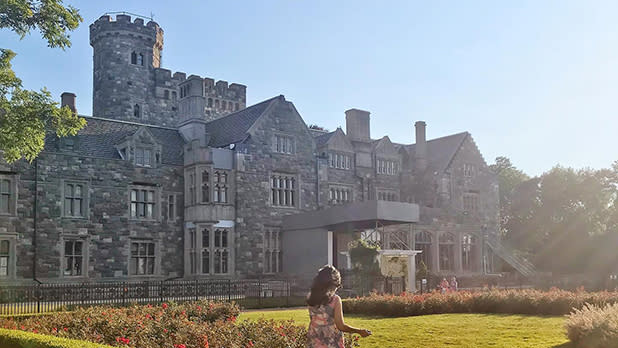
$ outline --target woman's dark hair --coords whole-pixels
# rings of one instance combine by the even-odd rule
[[[339,271],[334,266],[326,265],[319,270],[313,281],[310,294],[307,303],[310,306],[316,306],[328,304],[332,296],[341,284],[341,277]]]

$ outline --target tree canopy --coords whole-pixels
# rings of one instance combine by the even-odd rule
[[[24,157],[31,162],[44,148],[46,132],[50,131],[61,137],[76,134],[87,122],[67,107],[59,108],[57,103],[53,101],[50,92],[44,88],[39,91],[23,90],[21,81],[12,69],[11,61],[15,56],[15,52],[0,46],[0,149],[4,160],[11,163]],[[0,29],[10,29],[22,38],[37,28],[50,47],[64,49],[71,46],[69,32],[77,28],[82,19],[78,10],[71,6],[64,7],[61,0],[32,1],[28,0],[11,0],[0,2]]]
[[[513,167],[508,159],[500,156],[492,166],[499,177],[501,194],[502,229],[505,241],[521,251],[525,252],[540,270],[558,273],[598,273],[609,272],[618,260],[615,251],[615,246],[618,241],[618,211],[616,205],[618,194],[618,161],[609,169],[576,169],[557,166],[537,177],[531,178]]]

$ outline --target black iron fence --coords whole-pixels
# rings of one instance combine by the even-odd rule
[[[265,280],[261,279],[253,280],[241,279],[243,280],[189,280],[126,282],[44,284],[25,286],[0,286],[0,315],[31,314],[62,310],[78,306],[105,305],[127,305],[133,303],[158,303],[168,301],[214,300],[221,301],[234,301],[244,306],[255,307],[276,305],[280,306],[291,305],[296,300],[292,293],[293,281],[285,279],[281,280]]]

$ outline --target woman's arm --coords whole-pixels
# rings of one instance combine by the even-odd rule
[[[342,303],[340,297],[335,295],[335,304],[334,308],[335,324],[338,329],[343,332],[355,333],[360,335],[364,337],[371,335],[371,331],[364,329],[355,328],[346,324],[345,323],[343,318]]]

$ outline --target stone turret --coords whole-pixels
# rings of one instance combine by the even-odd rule
[[[170,123],[161,119],[157,112],[154,102],[155,97],[154,93],[155,71],[161,64],[161,52],[163,48],[163,31],[155,21],[149,21],[146,25],[143,18],[135,18],[133,22],[130,15],[118,14],[114,21],[110,15],[103,15],[90,26],[90,43],[93,48],[94,65],[93,70],[93,116],[109,118],[153,124],[161,124]]]

